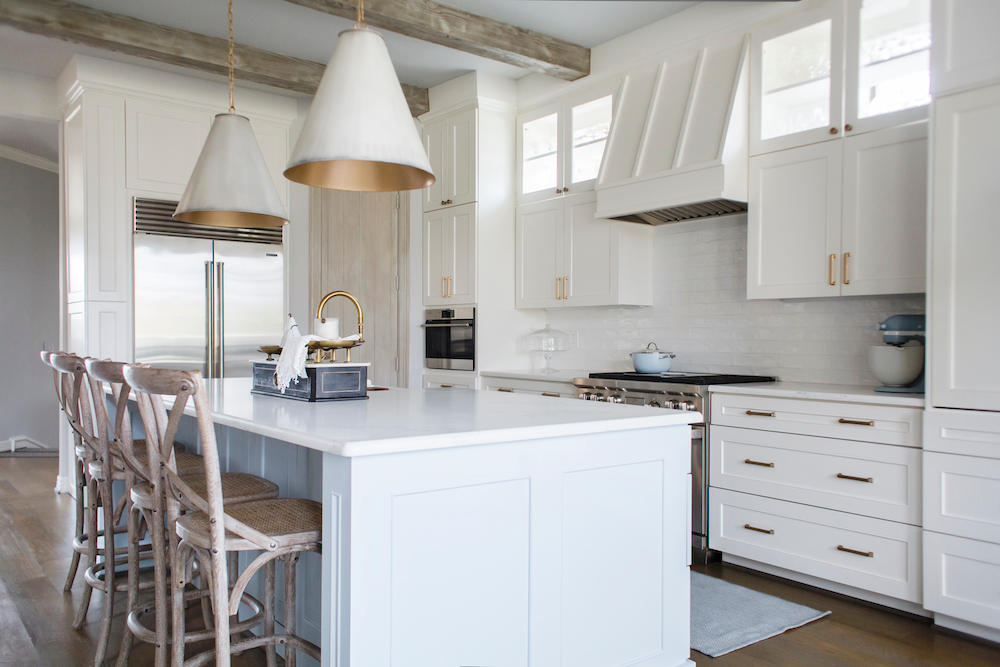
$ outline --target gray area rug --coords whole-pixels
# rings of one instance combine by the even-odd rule
[[[699,573],[691,572],[691,648],[712,657],[717,657],[777,635],[828,615],[829,611],[820,611]]]

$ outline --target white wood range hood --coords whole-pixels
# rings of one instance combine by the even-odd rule
[[[623,80],[602,166],[596,185],[596,216],[657,225],[691,219],[737,213],[747,210],[748,38],[743,34],[734,34],[725,39],[714,36],[711,41],[678,49],[661,61],[628,73]]]

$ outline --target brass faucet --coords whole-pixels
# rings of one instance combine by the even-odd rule
[[[325,306],[329,300],[335,297],[344,297],[350,300],[356,307],[358,318],[358,330],[359,340],[349,345],[345,345],[346,350],[346,361],[350,363],[350,348],[355,346],[364,342],[363,335],[364,316],[360,302],[351,294],[342,290],[338,290],[329,293],[324,296],[320,302],[317,311],[316,318],[324,322],[323,311]],[[336,347],[331,352],[331,361],[336,361]],[[317,349],[317,361],[323,352]]]

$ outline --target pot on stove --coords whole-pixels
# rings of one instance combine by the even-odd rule
[[[672,363],[672,359],[676,356],[674,353],[661,351],[654,342],[650,342],[645,349],[630,354],[635,371],[639,373],[648,373],[652,374],[668,372]]]

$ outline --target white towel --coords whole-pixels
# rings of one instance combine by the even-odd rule
[[[307,378],[305,367],[308,355],[308,344],[315,340],[320,340],[320,336],[310,335],[302,335],[299,331],[296,320],[289,314],[282,340],[282,350],[277,363],[275,373],[277,386],[282,394],[293,381],[298,382],[298,378]]]

